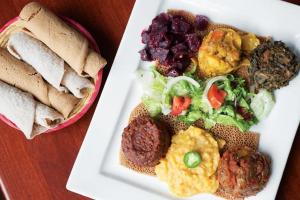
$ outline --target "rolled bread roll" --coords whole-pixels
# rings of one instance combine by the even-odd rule
[[[94,88],[94,84],[93,84],[86,78],[79,76],[74,70],[67,66],[65,66],[65,72],[64,76],[62,80],[62,85],[64,85],[74,96],[78,98],[82,98],[85,96],[85,92],[87,88]]]
[[[49,10],[40,4],[36,2],[31,2],[24,7],[19,15],[21,19],[24,23],[25,28],[31,32],[40,40],[44,43],[52,50],[63,59],[80,75],[86,73],[92,77],[96,77],[98,71],[106,65],[106,60],[99,54],[88,48],[88,40],[82,36],[79,32],[69,26],[53,13]]]
[[[16,59],[11,55],[4,49],[0,48],[0,80],[15,86],[25,91],[30,93],[34,96],[41,102],[47,105],[50,105],[50,101],[48,97],[48,87],[45,83],[41,76],[31,67],[25,63],[22,62]]]
[[[36,103],[30,94],[22,92],[13,87],[6,84],[4,82],[0,81],[0,89],[1,93],[0,104],[0,113],[10,120],[25,134],[26,138],[30,137],[32,133],[33,126],[35,118],[35,109]]]
[[[40,41],[34,38],[23,32],[17,32],[10,36],[7,46],[8,51],[17,58],[22,60],[31,65],[35,70],[41,74],[44,79],[54,87],[60,91],[64,91],[64,87],[61,86],[61,82],[64,75],[64,61],[48,48]]]
[[[35,119],[35,123],[44,127],[48,129],[51,128],[53,128],[63,121],[63,116],[53,109],[41,103],[37,102],[36,101]]]
[[[17,32],[10,36],[7,47],[8,51],[17,58],[23,60],[27,63],[31,65],[36,71],[40,73],[45,80],[49,82],[52,86],[60,91],[64,91],[64,87],[61,86],[61,84],[65,86],[72,94],[78,98],[84,98],[84,90],[87,88],[94,88],[94,85],[86,78],[80,76],[72,69],[66,64],[65,64],[63,59],[58,56],[50,49],[44,44],[40,41],[24,32]]]
[[[44,104],[52,107],[61,113],[62,113],[65,118],[67,118],[75,106],[80,100],[70,94],[60,92],[50,85],[46,83],[40,75],[29,65],[15,58],[11,55],[4,49],[0,49],[0,80],[1,80],[22,90],[31,94]]]
[[[31,139],[35,136],[41,133],[49,128],[56,126],[63,121],[63,116],[54,110],[47,106],[35,101],[32,95],[28,93],[22,91],[12,86],[0,81],[0,91],[2,95],[0,99],[0,113],[13,122],[24,134],[27,139]]]

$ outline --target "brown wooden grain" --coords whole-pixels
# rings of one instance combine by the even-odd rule
[[[21,133],[9,127],[0,120],[0,183],[7,198],[13,200],[42,200],[55,199],[59,200],[78,199],[87,199],[84,197],[71,192],[65,189],[66,182],[92,117],[96,104],[96,102],[85,116],[73,125],[60,131],[38,137],[31,141],[26,140]],[[104,82],[109,72],[109,67],[112,63],[132,9],[135,0],[43,0],[42,3],[47,6],[58,14],[70,17],[81,23],[91,32],[102,49],[102,53],[108,61],[108,65],[104,71]],[[300,129],[298,129],[286,168],[281,183],[277,196],[277,200],[285,199],[289,200],[300,199],[300,171],[298,166],[300,165]],[[28,0],[0,0],[0,26],[17,15]],[[300,0],[291,0],[289,1],[300,5]],[[2,199],[2,194],[0,194],[0,199]]]

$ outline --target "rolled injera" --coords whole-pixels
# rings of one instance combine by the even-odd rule
[[[22,60],[29,64],[50,84],[55,88],[60,91],[66,91],[65,88],[67,88],[72,94],[78,98],[83,98],[85,89],[90,88],[94,88],[94,86],[90,80],[84,77],[80,76],[64,62],[65,61],[56,54],[44,44],[40,41],[28,34],[22,31],[20,31],[11,35],[8,42],[7,48],[10,53],[17,58]]]
[[[1,80],[22,90],[31,94],[42,103],[52,107],[61,113],[62,113],[65,118],[67,118],[79,100],[71,94],[60,92],[56,89],[44,81],[41,75],[34,70],[31,66],[13,57],[10,53],[3,49],[0,49],[0,80]]]
[[[96,77],[99,70],[105,66],[107,62],[102,56],[89,48],[88,42],[86,38],[84,37],[77,31],[64,22],[52,12],[40,4],[36,2],[31,2],[24,7],[20,13],[19,16],[24,23],[25,28],[29,30],[36,38],[40,40],[44,43],[52,50],[63,59],[80,75],[82,75],[86,73],[92,77]]]
[[[63,116],[51,108],[47,106],[36,101],[31,94],[24,92],[17,88],[0,81],[0,92],[2,96],[0,99],[0,114],[4,115],[8,119],[14,123],[24,134],[27,139],[31,139],[35,136],[48,129],[56,126],[63,121]]]

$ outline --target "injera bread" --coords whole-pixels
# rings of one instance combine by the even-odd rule
[[[20,31],[24,31],[24,23],[22,20],[18,19],[12,23],[3,30],[0,34],[0,47],[4,48],[5,50],[7,47],[8,41],[11,35],[15,33]],[[94,88],[87,88],[83,91],[79,91],[84,93],[84,97],[80,99],[80,100],[75,106],[67,118],[68,119],[69,119],[76,115],[80,113],[84,107],[88,104],[90,99],[92,96],[94,92]],[[91,81],[95,83],[99,82],[98,77],[92,77]],[[29,33],[27,30],[26,33]],[[31,36],[35,36],[33,35],[31,34]]]
[[[106,61],[100,54],[89,48],[88,42],[86,38],[82,36],[79,32],[71,27],[62,20],[48,9],[39,3],[35,2],[31,2],[25,6],[22,10],[19,15],[20,18],[24,23],[25,28],[29,30],[34,36],[45,44],[53,51],[70,65],[79,75],[83,75],[86,73],[92,77],[96,77],[100,69],[106,65]]]
[[[53,109],[43,104],[36,101],[31,94],[22,91],[17,88],[5,83],[0,80],[0,89],[2,96],[0,99],[1,106],[0,107],[0,113],[6,117],[14,123],[24,134],[27,139],[31,139],[45,130],[49,128],[53,128],[58,124],[63,121],[63,116]]]
[[[7,48],[10,53],[17,58],[24,61],[29,64],[51,85],[58,90],[66,92],[69,90],[75,97],[79,98],[83,98],[86,88],[94,89],[94,86],[90,80],[86,77],[79,76],[74,70],[70,68],[68,64],[65,63],[63,59],[58,56],[50,49],[43,43],[24,31],[20,31],[11,35],[9,39]]]
[[[4,49],[0,48],[0,80],[1,80],[22,90],[31,94],[36,98],[42,103],[46,105],[54,108],[62,114],[66,118],[68,117],[76,105],[80,100],[68,93],[60,92],[56,89],[44,81],[40,74],[39,74],[29,65],[15,58],[11,55]]]
[[[65,72],[64,69],[64,61],[45,45],[40,41],[31,36],[23,31],[19,31],[11,35],[8,42],[7,49],[13,56],[20,60],[22,60],[30,65],[50,84],[55,88],[60,91],[65,91],[65,88],[61,86],[61,83]]]

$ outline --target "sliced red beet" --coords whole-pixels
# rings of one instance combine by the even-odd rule
[[[174,57],[174,59],[181,59],[188,54],[188,48],[184,43],[180,43],[176,45],[171,48],[171,52],[173,53]]]
[[[181,16],[173,16],[175,17],[171,18],[171,32],[176,33],[180,33],[185,34],[191,32],[192,28],[193,28],[192,25]]]
[[[158,32],[160,33],[150,33],[149,35],[150,39],[148,43],[147,44],[149,48],[155,48],[159,47],[161,41],[162,42],[164,40],[165,34],[162,32]]]
[[[167,48],[171,47],[172,43],[173,37],[174,36],[170,35],[165,34],[161,41],[159,43],[159,47],[163,48]]]
[[[200,44],[200,40],[198,36],[194,33],[192,34],[187,34],[185,35],[186,39],[186,41],[190,50],[195,53],[198,51]]]
[[[160,48],[152,48],[151,50],[150,48],[150,53],[152,57],[152,59],[156,60],[165,61],[167,58],[169,51],[168,49]]]
[[[142,60],[145,61],[152,61],[153,60],[150,54],[146,48],[139,51],[139,52]]]
[[[166,13],[161,13],[152,20],[152,24],[150,26],[151,31],[154,32],[159,32],[163,30],[165,30],[165,29],[170,23],[170,15]]]
[[[177,76],[181,75],[190,64],[190,58],[193,57],[198,50],[201,41],[199,36],[196,34],[195,30],[200,27],[202,29],[207,26],[205,21],[209,20],[203,16],[201,17],[197,16],[196,19],[195,24],[192,24],[188,21],[182,16],[178,15],[172,15],[165,13],[161,13],[152,20],[152,24],[145,30],[141,33],[142,43],[146,44],[145,48],[139,52],[142,60],[149,61],[158,60],[162,65],[166,65],[168,73],[167,75],[173,76]]]
[[[141,35],[142,39],[142,43],[147,44],[148,44],[150,40],[150,36],[148,31],[147,30],[143,30],[145,31],[142,31]]]
[[[209,21],[208,17],[201,15],[196,15],[195,23],[195,27],[199,30],[202,31],[206,29],[209,23]]]

